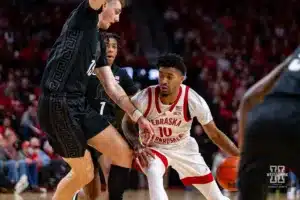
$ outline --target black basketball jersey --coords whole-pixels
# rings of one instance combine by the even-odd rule
[[[41,87],[44,93],[68,94],[84,96],[87,87],[89,76],[88,78],[87,71],[90,65],[96,57],[96,51],[102,41],[99,41],[99,34],[97,26],[98,20],[98,12],[90,8],[88,1],[85,0],[72,12],[66,21],[59,36],[51,50],[41,82]],[[106,55],[100,57],[106,59]],[[103,66],[106,62],[104,59]]]
[[[279,78],[279,79],[271,91],[267,96],[267,98],[270,97],[295,97],[300,98],[300,47],[298,47],[291,56],[290,60],[287,64],[285,71],[283,73]]]
[[[111,123],[116,123],[114,122],[119,121],[122,119],[118,119],[117,115],[123,115],[123,112],[120,113],[121,109],[114,103],[106,93],[103,87],[97,77],[93,75],[94,76],[90,76],[86,96],[88,100],[88,102],[92,107],[94,109],[101,115],[102,115]],[[129,76],[125,70],[121,69],[118,66],[114,65],[112,67],[112,71],[114,76],[116,80],[128,95],[131,96],[135,94],[138,90],[133,81]]]

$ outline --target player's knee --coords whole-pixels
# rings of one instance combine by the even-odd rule
[[[92,181],[94,177],[94,170],[93,165],[91,166],[84,165],[82,168],[77,168],[76,172],[75,169],[72,174],[72,175],[76,181],[80,182],[82,184],[80,185],[85,185]]]
[[[74,178],[82,184],[85,185],[92,181],[94,177],[94,166],[91,159],[89,152],[87,152],[83,158],[78,162],[75,164],[77,165],[72,168],[72,176],[74,176]]]
[[[133,155],[133,151],[128,148],[122,148],[124,149],[119,149],[121,150],[117,152],[119,153],[116,153],[113,159],[113,164],[120,165],[118,166],[126,167],[130,168],[132,163]]]
[[[94,178],[94,174],[95,176],[94,171],[94,167],[93,163],[88,164],[90,165],[86,165],[86,174],[82,173],[81,174],[82,178],[84,183],[87,184],[93,180]]]
[[[88,169],[87,172],[88,173],[84,176],[86,176],[85,181],[86,184],[90,182],[94,179],[94,167],[92,164],[92,169]]]

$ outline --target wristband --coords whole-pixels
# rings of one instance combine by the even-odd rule
[[[140,119],[139,118],[143,116],[143,114],[137,109],[136,109],[131,116],[130,116],[133,121],[136,122]]]

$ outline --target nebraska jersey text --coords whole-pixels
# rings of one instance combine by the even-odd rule
[[[132,100],[135,105],[149,120],[153,124],[155,131],[156,138],[151,145],[155,147],[168,148],[183,144],[184,144],[188,141],[186,140],[190,135],[190,131],[192,123],[192,120],[195,116],[201,124],[204,125],[212,121],[212,116],[209,108],[205,100],[194,91],[187,86],[182,84],[179,91],[178,95],[175,101],[172,105],[166,105],[161,102],[159,96],[159,88],[157,85],[151,86],[136,94],[132,99]],[[140,132],[142,139],[146,136]]]

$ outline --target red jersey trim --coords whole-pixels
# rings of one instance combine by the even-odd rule
[[[155,89],[155,102],[156,108],[159,114],[160,112],[161,114],[161,110],[159,104],[159,92],[160,90],[158,85]],[[182,94],[182,87],[180,86],[179,92],[177,96],[175,101],[174,102],[171,106],[169,110],[170,111],[172,111],[178,102]]]
[[[145,119],[148,115],[150,111],[152,103],[152,92],[150,86],[147,91],[148,93],[148,103],[147,108],[144,114]]]
[[[192,119],[191,118],[188,113],[189,113],[188,100],[189,89],[191,89],[187,86],[186,85],[184,100],[184,106],[183,104],[184,110],[184,118],[186,122],[188,122]]]

